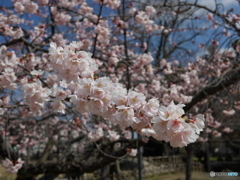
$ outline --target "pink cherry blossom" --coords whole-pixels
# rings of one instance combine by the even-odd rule
[[[146,12],[142,11],[137,11],[137,15],[135,17],[137,23],[147,26],[152,24],[153,22],[153,21],[149,19],[149,16]]]
[[[130,91],[128,94],[127,105],[128,105],[134,108],[138,108],[142,105],[146,103],[145,98],[146,98],[142,93],[138,93],[133,91]]]
[[[234,130],[228,127],[224,127],[222,131],[228,133],[234,132],[232,131]]]
[[[156,9],[152,6],[146,6],[145,10],[149,16],[150,15],[151,15],[156,13]]]
[[[212,13],[208,13],[207,16],[208,21],[213,21],[213,14]]]
[[[98,128],[98,129],[89,133],[88,134],[88,139],[91,141],[97,141],[102,138],[104,134],[103,135],[103,131],[102,128]]]
[[[216,137],[220,137],[222,134],[216,130],[215,130],[211,132],[213,133],[212,134]]]
[[[21,160],[21,158],[19,158],[15,161],[10,160],[7,158],[4,160],[2,160],[3,165],[6,169],[7,171],[14,174],[18,172],[18,171],[22,166],[24,162],[24,161]]]
[[[60,25],[64,25],[68,23],[70,21],[71,17],[70,15],[63,13],[59,12],[61,13],[56,13],[54,16],[56,22]]]
[[[226,116],[231,116],[235,114],[235,110],[233,109],[226,109],[228,110],[223,110],[223,114]]]
[[[41,111],[44,106],[44,103],[49,100],[50,90],[42,87],[42,83],[38,80],[38,81],[31,83],[23,83],[22,87],[23,93],[24,91],[24,96],[28,105],[29,105],[30,109],[32,113],[41,114]]]
[[[232,20],[234,23],[238,23],[240,20],[240,16],[237,14],[233,14],[232,16]]]
[[[182,104],[175,105],[172,100],[172,102],[166,107],[162,105],[160,106],[159,111],[159,117],[164,121],[165,121],[181,117],[184,113],[184,110],[182,108],[186,105]]]
[[[155,135],[153,134],[157,134],[156,133],[153,129],[149,128],[144,128],[142,129],[141,130],[141,134],[148,137],[153,136]]]
[[[49,2],[49,0],[38,0],[38,3],[41,5],[47,5]]]
[[[110,141],[117,141],[120,137],[120,136],[116,131],[108,130],[109,137]]]
[[[11,68],[5,68],[4,72],[3,72],[1,76],[0,74],[0,87],[12,90],[16,89],[17,86],[15,82],[17,78],[15,74],[13,69]]]
[[[221,124],[221,123],[217,121],[213,121],[215,122],[208,123],[208,126],[215,128],[218,128]]]
[[[108,6],[113,9],[115,9],[119,7],[121,3],[121,1],[119,0],[107,0],[107,6]]]
[[[158,112],[159,108],[159,101],[155,98],[150,99],[147,103],[147,104],[144,105],[143,110],[146,114],[147,115],[151,117],[155,116]]]
[[[23,4],[19,2],[15,2],[17,3],[14,3],[14,7],[16,11],[20,14],[22,14],[24,12],[25,8]]]
[[[128,149],[128,155],[131,156],[136,156],[137,154],[137,149]]]
[[[120,105],[122,106],[117,106],[118,111],[113,115],[116,120],[117,123],[122,127],[128,127],[132,125],[134,121],[134,110],[132,108],[124,106],[125,105]]]
[[[38,7],[39,6],[35,3],[31,1],[30,1],[26,3],[25,7],[24,11],[25,9],[25,12],[32,14],[33,14],[37,13]]]
[[[180,147],[187,146],[187,144],[191,143],[196,141],[199,136],[188,126],[186,126],[183,131],[177,132],[174,134],[172,136],[170,140],[170,145],[173,147]]]
[[[203,131],[203,129],[205,126],[204,120],[205,121],[204,115],[200,114],[198,114],[196,118],[195,118],[191,124],[191,126],[193,126],[197,134],[200,134],[201,131]]]

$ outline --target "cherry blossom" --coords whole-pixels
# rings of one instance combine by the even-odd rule
[[[200,142],[204,142],[208,141],[208,138],[199,137],[197,140]]]
[[[131,156],[136,156],[137,154],[137,149],[128,149],[128,155]]]
[[[116,131],[108,130],[109,136],[110,141],[117,141],[120,137],[120,136]]]
[[[230,116],[234,114],[235,114],[235,110],[233,109],[226,109],[228,110],[223,110],[223,114],[226,116]]]
[[[19,158],[15,161],[10,160],[7,158],[4,160],[2,160],[3,165],[6,169],[8,172],[13,173],[17,173],[19,169],[23,166],[24,161],[21,160],[21,158]]]
[[[234,131],[232,129],[228,127],[224,127],[222,131],[228,133],[230,133]]]
[[[166,107],[162,105],[160,106],[159,111],[159,117],[164,121],[170,120],[181,117],[184,113],[183,109],[182,108],[186,105],[182,104],[175,105],[172,100],[172,102]]]
[[[88,137],[90,141],[96,141],[103,137],[104,133],[103,135],[103,130],[100,128],[99,128],[95,131],[91,131],[93,132],[88,133]]]
[[[43,113],[41,111],[44,106],[44,103],[49,100],[50,90],[42,87],[42,83],[38,80],[35,82],[29,83],[21,81],[23,82],[22,89],[24,94],[24,98],[25,98],[27,103],[28,103],[30,108],[33,114],[34,113],[39,114],[39,115]]]
[[[208,21],[212,21],[213,19],[213,14],[212,13],[208,13],[207,16]]]
[[[4,2],[0,14],[0,35],[2,39],[0,50],[0,84],[2,91],[0,99],[0,110],[1,118],[0,125],[1,133],[11,145],[9,149],[24,159],[27,155],[30,159],[36,155],[34,149],[38,149],[38,154],[42,154],[45,147],[53,141],[53,146],[49,151],[49,159],[51,154],[62,150],[61,144],[69,144],[68,148],[61,152],[63,161],[68,158],[63,155],[72,153],[81,159],[86,153],[87,147],[92,147],[92,159],[97,159],[101,154],[96,148],[109,143],[113,144],[119,142],[117,150],[123,148],[126,154],[136,154],[136,150],[124,147],[125,140],[133,138],[132,132],[141,134],[144,139],[152,138],[168,142],[173,147],[184,147],[196,141],[206,142],[213,136],[220,137],[222,132],[228,133],[236,128],[227,124],[234,120],[240,108],[236,80],[229,80],[225,85],[226,75],[237,72],[239,68],[237,61],[239,54],[237,37],[239,30],[239,15],[231,10],[224,12],[211,10],[207,6],[185,2],[187,7],[198,10],[192,13],[187,9],[182,12],[182,3],[175,3],[169,2],[160,4],[114,0],[96,0],[92,1],[78,0],[60,0],[56,1],[42,0],[12,0],[10,7],[5,7]],[[110,145],[104,153],[112,156],[116,151]],[[206,124],[206,133],[212,133],[207,137],[202,137],[201,133]],[[205,20],[195,13],[204,9]],[[19,171],[19,176],[29,168],[29,164],[25,163],[23,171]],[[13,166],[15,162],[10,160],[5,160],[8,167]],[[215,28],[213,36],[207,36],[213,32],[212,27]],[[19,168],[12,170],[16,173]],[[13,134],[12,129],[17,130]],[[185,18],[187,13],[189,17]]]

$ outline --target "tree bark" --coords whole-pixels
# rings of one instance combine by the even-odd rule
[[[142,146],[138,146],[138,150],[137,148],[138,152],[137,154],[138,162],[138,180],[143,180],[143,164],[142,160],[143,152]],[[138,135],[138,139],[141,140],[141,135]]]
[[[115,161],[115,168],[117,180],[121,180],[122,179],[121,176],[121,172],[120,163],[118,159]]]
[[[208,141],[204,143],[206,143],[206,151],[204,159],[204,167],[205,171],[210,172],[210,161],[209,146],[209,142]]]
[[[187,154],[186,159],[186,177],[185,179],[187,180],[191,180],[192,176],[192,164],[193,166],[192,160],[194,149],[194,144],[189,144],[186,148],[186,156]]]
[[[46,161],[51,151],[53,146],[54,146],[55,142],[53,138],[54,137],[50,137],[48,141],[42,154],[40,158],[39,162],[43,162]]]

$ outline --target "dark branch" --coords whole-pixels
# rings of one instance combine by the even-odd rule
[[[35,165],[27,164],[24,165],[19,171],[16,180],[24,180],[29,179],[35,175],[42,174],[42,173],[49,174],[59,174],[59,172],[66,174],[74,174],[78,173],[80,175],[84,173],[89,173],[99,169],[106,165],[110,164],[110,163],[115,161],[118,156],[119,157],[123,156],[127,153],[126,148],[122,148],[111,155],[116,157],[116,158],[115,158],[108,156],[103,156],[98,159],[91,159],[93,160],[74,162],[75,161],[70,162],[62,163],[61,164],[57,162],[49,163],[43,163]]]
[[[210,95],[213,95],[225,88],[230,86],[234,84],[240,80],[240,68],[234,70],[234,68],[232,69],[222,76],[218,78],[217,78],[213,81],[207,86],[198,92],[196,94],[193,98],[192,101],[185,106],[184,109],[186,112],[188,111],[195,105],[199,102],[203,100]]]

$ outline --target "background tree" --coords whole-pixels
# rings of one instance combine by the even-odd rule
[[[158,140],[170,141],[172,147],[182,147],[196,140],[203,126],[201,122],[203,118],[199,113],[213,115],[214,118],[207,118],[207,123],[217,123],[214,111],[219,102],[224,101],[224,97],[219,93],[228,92],[237,96],[235,85],[239,79],[239,69],[238,60],[239,48],[237,44],[239,17],[232,9],[223,11],[217,2],[213,8],[200,4],[197,0],[193,3],[178,1],[131,1],[121,0],[87,1],[41,0],[37,1],[26,0],[16,1],[2,1],[0,17],[1,60],[0,64],[1,108],[1,156],[10,159],[4,162],[9,171],[17,172],[18,166],[22,163],[19,157],[24,158],[24,165],[18,172],[18,179],[34,179],[35,174],[46,173],[45,179],[52,179],[61,173],[72,174],[81,174],[94,171],[120,158],[130,154],[134,154],[134,149],[143,144],[138,140],[132,140],[133,130],[144,136],[151,136]],[[53,160],[55,156],[58,160],[53,163],[47,163],[47,160]],[[193,153],[190,145],[188,146],[189,155]],[[182,104],[175,105],[173,103],[186,103],[184,108]],[[186,178],[191,179],[190,170]],[[238,105],[235,98],[231,103]],[[190,163],[191,156],[187,156]],[[187,114],[185,118],[183,109]],[[160,107],[159,102],[164,105]]]

